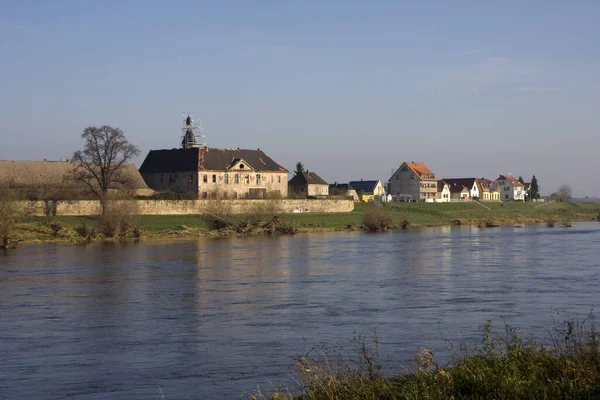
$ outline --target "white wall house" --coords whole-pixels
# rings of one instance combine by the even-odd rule
[[[500,201],[525,201],[525,189],[523,184],[521,183],[511,175],[501,175],[495,181],[499,188],[500,194]]]
[[[450,199],[451,195],[449,185],[443,180],[438,180],[438,187],[436,198],[436,202],[450,202]]]
[[[476,178],[454,178],[448,179],[444,178],[443,181],[448,184],[451,194],[451,200],[465,200],[480,199],[480,193]]]

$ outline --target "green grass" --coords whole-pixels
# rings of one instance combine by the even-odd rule
[[[600,203],[554,203],[542,205],[531,203],[482,203],[485,207],[475,203],[387,203],[384,207],[389,213],[392,227],[399,228],[406,219],[411,227],[449,225],[458,224],[488,226],[512,224],[557,223],[588,221],[594,220],[600,212]],[[293,224],[299,231],[318,231],[353,230],[362,228],[365,212],[373,208],[374,204],[356,203],[354,211],[346,213],[309,213],[287,214],[280,216],[284,222]],[[147,236],[198,235],[209,230],[208,220],[201,215],[146,215],[137,217],[137,224],[145,231]],[[53,236],[48,225],[49,218],[43,217],[31,217],[22,225],[19,233],[24,241],[68,241],[74,239],[73,228],[84,224],[89,227],[95,224],[94,217],[52,217],[51,220],[59,223],[65,227],[58,236]]]
[[[248,398],[255,400],[267,399],[276,400],[319,400],[352,399],[388,400],[401,399],[413,400],[422,399],[594,399],[600,398],[600,342],[592,320],[583,322],[569,321],[553,327],[549,338],[544,342],[537,342],[526,339],[517,334],[516,330],[506,325],[503,331],[493,331],[491,322],[482,327],[482,342],[474,347],[460,346],[460,351],[449,364],[442,366],[435,361],[433,350],[425,347],[416,355],[414,368],[390,375],[386,374],[379,361],[377,339],[374,348],[361,336],[356,340],[358,355],[353,362],[327,349],[317,348],[306,356],[298,358],[296,371],[298,387],[291,390],[276,390],[271,393],[263,393],[259,389]]]

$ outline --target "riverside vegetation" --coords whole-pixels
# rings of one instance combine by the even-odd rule
[[[363,336],[354,341],[358,356],[351,360],[322,348],[313,349],[308,355],[297,358],[296,373],[298,387],[291,390],[281,388],[264,393],[260,388],[248,397],[253,400],[330,400],[339,399],[358,400],[431,399],[595,399],[600,398],[600,345],[593,318],[580,322],[573,320],[559,324],[555,323],[548,340],[544,342],[536,342],[518,335],[515,329],[505,324],[504,331],[495,331],[490,321],[482,329],[482,338],[480,344],[474,347],[463,345],[457,355],[444,367],[436,362],[433,350],[427,348],[420,351],[415,358],[415,369],[398,374],[387,376],[379,360],[377,338],[371,346]]]
[[[381,230],[446,225],[471,225],[485,227],[542,223],[552,225],[567,226],[569,222],[592,221],[600,212],[600,203],[460,203],[387,203],[380,209],[371,204],[357,203],[353,212],[327,214],[317,213],[281,214],[277,208],[277,200],[272,200],[263,209],[250,210],[244,215],[235,215],[229,212],[227,200],[218,201],[203,215],[137,215],[134,209],[125,213],[124,223],[119,225],[103,223],[100,217],[35,217],[24,215],[19,218],[11,218],[11,226],[6,229],[16,241],[31,242],[79,242],[92,240],[96,237],[131,238],[147,237],[156,238],[190,237],[204,235],[288,234],[298,232],[362,230],[377,231]],[[6,213],[11,214],[8,206]]]

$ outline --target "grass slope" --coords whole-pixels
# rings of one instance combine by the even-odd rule
[[[547,204],[517,203],[388,203],[383,206],[388,210],[394,227],[400,227],[405,219],[413,226],[432,226],[458,224],[480,225],[533,224],[533,223],[590,221],[595,219],[600,212],[600,203],[551,203]],[[26,242],[43,242],[47,241],[66,242],[72,241],[76,238],[73,228],[83,225],[91,226],[95,225],[94,217],[31,217],[19,228],[19,236]],[[281,216],[282,220],[292,223],[300,232],[361,229],[365,212],[372,208],[374,204],[356,203],[354,211],[347,213],[308,213],[288,214]],[[146,215],[137,217],[137,224],[151,237],[196,236],[207,232],[209,228],[207,220],[201,215]],[[56,221],[64,227],[55,237],[49,226],[49,221]]]

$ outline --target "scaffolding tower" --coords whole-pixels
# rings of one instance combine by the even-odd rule
[[[181,141],[182,148],[194,148],[206,146],[206,136],[203,130],[200,118],[195,121],[193,113],[188,113],[186,118],[184,118],[183,123]],[[186,115],[184,112],[184,116]]]

